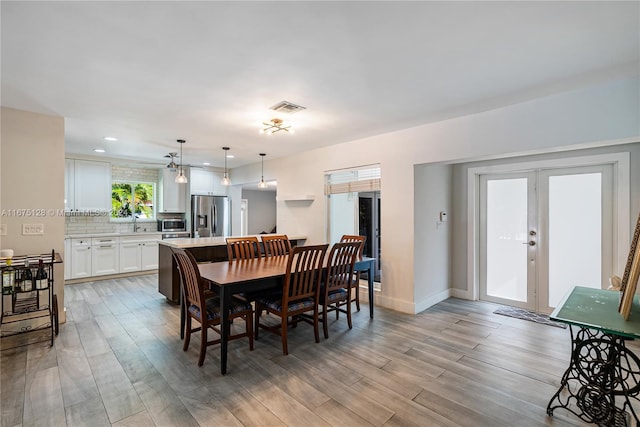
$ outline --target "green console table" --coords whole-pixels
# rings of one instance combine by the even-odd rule
[[[620,292],[580,287],[575,287],[556,308],[550,316],[552,320],[570,325],[572,345],[571,361],[562,378],[560,387],[551,399],[547,407],[547,412],[550,417],[555,409],[562,408],[572,412],[584,421],[604,426],[627,426],[632,416],[638,426],[640,422],[632,404],[632,398],[637,408],[640,401],[640,359],[626,345],[626,341],[640,337],[640,310],[633,311],[626,322],[618,312]],[[634,297],[634,307],[639,306],[638,296]]]

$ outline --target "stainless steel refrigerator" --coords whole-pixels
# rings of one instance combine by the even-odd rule
[[[214,196],[192,195],[191,200],[191,210],[192,214],[191,229],[191,237],[197,237],[230,236],[231,232],[230,215],[230,200],[225,196]]]

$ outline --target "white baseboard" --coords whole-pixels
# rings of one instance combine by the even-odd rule
[[[423,300],[415,303],[410,301],[406,301],[388,297],[377,290],[374,295],[374,305],[409,314],[417,314],[446,299],[452,297],[463,299],[470,299],[468,291],[460,289],[449,288],[449,289],[442,291]],[[360,295],[361,301],[368,301],[368,288],[365,286],[360,286]]]
[[[431,296],[426,299],[416,303],[414,309],[414,314],[419,313],[440,302],[443,301],[452,296],[451,293],[452,289],[448,289],[440,292],[436,294]]]

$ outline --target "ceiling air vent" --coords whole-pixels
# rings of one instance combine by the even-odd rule
[[[289,101],[282,101],[271,107],[269,108],[275,111],[287,113],[294,113],[303,110],[307,108],[288,102]]]

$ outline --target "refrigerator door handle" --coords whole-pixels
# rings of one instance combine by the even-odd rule
[[[216,228],[217,220],[217,212],[215,203],[213,203],[211,208],[212,214],[212,223],[213,231],[212,236],[216,236],[217,234],[217,226]]]

